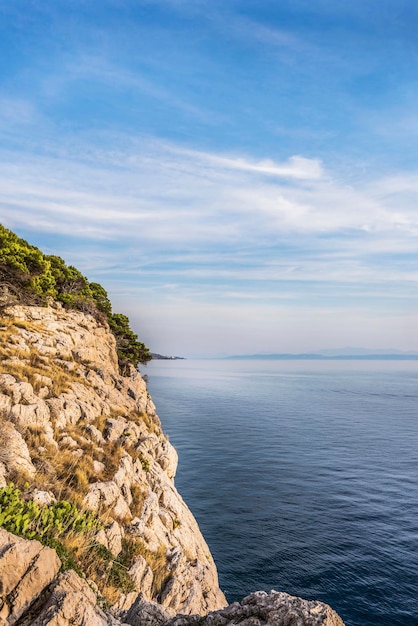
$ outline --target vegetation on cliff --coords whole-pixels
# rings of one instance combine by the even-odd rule
[[[0,225],[0,541],[22,546],[16,535],[26,540],[37,539],[44,547],[43,555],[50,555],[54,566],[45,566],[58,585],[76,572],[94,587],[95,594],[118,614],[128,610],[140,592],[147,598],[184,613],[195,613],[216,609],[226,603],[218,584],[216,570],[205,542],[194,519],[176,490],[173,481],[177,465],[177,454],[163,433],[145,382],[134,366],[151,355],[133,332],[125,315],[113,312],[107,293],[101,285],[89,282],[76,268],[69,266],[59,257],[46,255]],[[10,614],[15,610],[11,599]],[[35,542],[28,549],[29,558]]]
[[[131,368],[128,376],[120,375],[110,328],[74,309],[17,305],[0,312],[0,527],[25,539],[34,539],[55,550],[61,561],[61,571],[75,570],[78,575],[93,582],[103,600],[111,606],[124,594],[142,591],[157,599],[170,576],[166,545],[162,545],[167,527],[162,527],[157,539],[147,526],[149,544],[136,527],[147,510],[147,503],[156,475],[159,491],[163,481],[171,481],[164,468],[172,475],[176,457],[165,438],[142,377]],[[178,508],[175,501],[175,510],[164,509],[165,520],[173,533],[178,527]]]
[[[91,282],[74,266],[67,266],[63,259],[55,255],[47,255],[0,224],[0,302],[2,307],[17,303],[28,305],[41,305],[53,301],[59,302],[67,308],[73,308],[92,315],[99,321],[107,321],[116,339],[119,365],[122,374],[126,373],[131,365],[135,367],[150,360],[152,357],[146,345],[138,340],[137,335],[131,330],[128,316],[118,313],[113,313],[111,304],[106,291],[99,283]]]

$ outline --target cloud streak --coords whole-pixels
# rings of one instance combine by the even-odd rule
[[[193,150],[173,144],[137,139],[116,150],[80,145],[69,153],[32,157],[12,151],[0,151],[1,221],[11,227],[39,230],[94,241],[106,240],[120,245],[139,246],[158,255],[159,251],[194,250],[199,246],[209,267],[208,273],[219,271],[215,259],[233,250],[239,259],[242,250],[247,250],[249,262],[256,265],[259,258],[273,262],[275,255],[292,274],[296,258],[304,258],[303,245],[313,250],[317,259],[320,249],[329,255],[324,262],[339,262],[338,279],[357,279],[352,266],[344,265],[344,258],[356,259],[362,266],[371,267],[373,256],[381,255],[380,267],[373,267],[372,278],[386,275],[393,255],[414,251],[414,238],[418,232],[418,218],[411,197],[418,190],[414,175],[393,176],[359,185],[354,189],[338,179],[316,159],[292,157],[283,163]],[[328,267],[328,276],[332,281],[337,267]],[[263,272],[268,275],[267,263],[263,263]],[[289,244],[295,248],[293,254],[289,253]],[[311,280],[314,273],[303,274]],[[89,153],[87,162],[82,156]]]

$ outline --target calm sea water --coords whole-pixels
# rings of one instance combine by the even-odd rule
[[[218,567],[220,584],[231,602],[253,591],[274,589],[327,602],[340,613],[347,626],[408,626],[418,624],[418,362],[193,361],[154,361],[143,371],[148,375],[149,387],[164,427],[179,452],[180,461],[176,485],[193,512],[210,547]]]

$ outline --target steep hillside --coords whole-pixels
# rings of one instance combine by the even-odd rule
[[[224,606],[226,601],[218,586],[216,569],[208,548],[192,515],[175,488],[173,480],[178,456],[163,432],[145,383],[138,371],[132,368],[128,376],[121,376],[119,372],[115,339],[108,327],[79,311],[66,310],[56,303],[54,307],[18,306],[8,308],[1,318],[0,335],[1,362],[0,367],[0,479],[3,485],[10,481],[21,488],[20,499],[42,505],[65,500],[96,515],[99,527],[80,534],[54,531],[46,538],[53,547],[58,546],[64,559],[92,579],[107,602],[128,609],[140,590],[146,597],[182,613],[203,613]],[[26,533],[36,529],[36,520]]]

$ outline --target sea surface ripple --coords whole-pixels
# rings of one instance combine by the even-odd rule
[[[175,483],[197,519],[218,566],[220,584],[231,602],[253,591],[275,589],[329,603],[343,618],[347,626],[407,626],[418,623],[418,362],[311,362],[189,360],[152,362],[146,369],[150,391],[165,429],[181,458]]]

